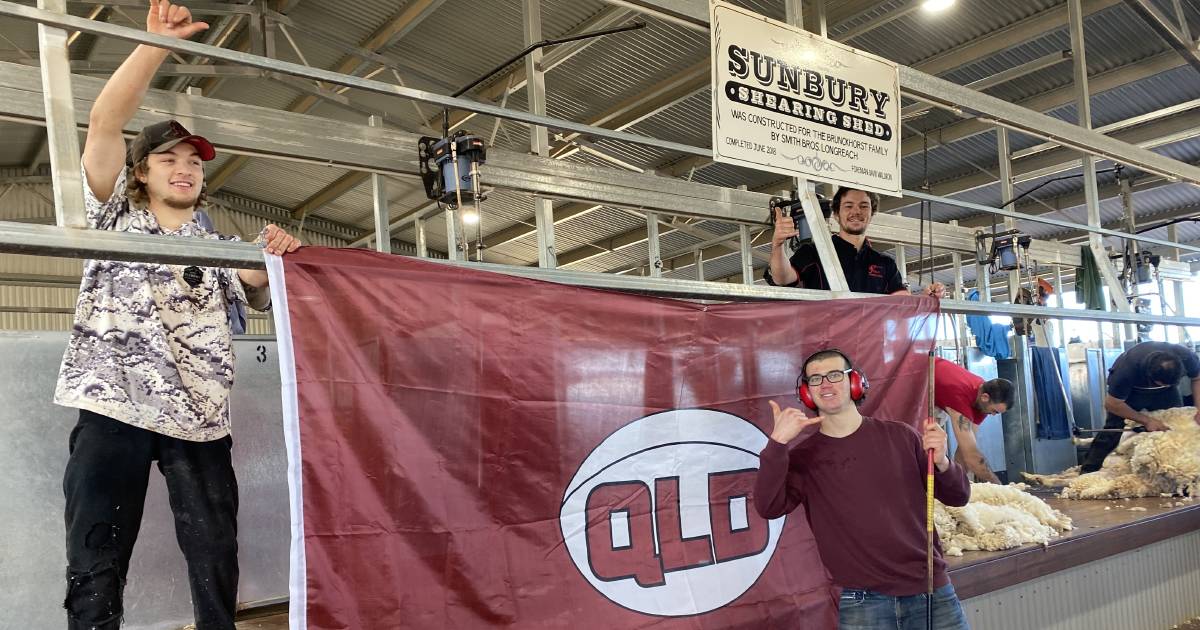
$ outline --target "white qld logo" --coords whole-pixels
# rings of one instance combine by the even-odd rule
[[[769,439],[754,425],[732,414],[705,409],[684,409],[653,414],[626,425],[605,439],[584,461],[565,490],[559,521],[567,551],[585,579],[608,599],[628,609],[652,615],[685,616],[709,612],[736,600],[755,583],[773,555],[785,518],[766,521],[755,512],[750,497],[758,467],[758,454]]]

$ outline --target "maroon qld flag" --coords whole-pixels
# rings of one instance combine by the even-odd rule
[[[271,263],[282,362],[292,498],[292,628],[347,629],[436,628],[835,628],[837,601],[801,510],[769,522],[756,515],[750,492],[772,422],[767,400],[797,407],[795,383],[806,355],[833,346],[851,356],[871,380],[865,413],[916,424],[923,415],[926,372],[937,307],[933,299],[900,297],[812,302],[703,304],[567,286],[366,251],[308,248]]]

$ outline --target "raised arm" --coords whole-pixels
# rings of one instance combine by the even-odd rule
[[[105,200],[112,195],[118,175],[125,165],[126,147],[122,132],[133,116],[144,97],[154,74],[168,53],[164,50],[140,44],[108,80],[91,109],[87,137],[82,157],[87,174],[87,184],[98,199]],[[168,0],[151,0],[147,16],[147,32],[185,40],[209,27],[207,23],[192,21],[190,12],[186,7],[171,4]]]
[[[784,244],[791,238],[799,234],[795,227],[793,218],[785,215],[782,208],[777,208],[774,220],[774,230],[772,236],[772,245],[769,266],[773,282],[779,286],[789,286],[799,281],[799,275],[786,255]]]
[[[822,422],[824,417],[807,418],[799,409],[791,408],[782,410],[774,401],[768,401],[774,415],[774,427],[767,445],[760,453],[760,464],[753,497],[756,510],[762,518],[773,519],[791,512],[802,502],[803,488],[800,482],[800,476],[792,470],[791,457],[787,444],[797,437],[807,428]]]

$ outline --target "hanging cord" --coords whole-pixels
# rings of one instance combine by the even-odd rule
[[[1200,218],[1196,217],[1184,217],[1170,220],[1136,230],[1133,234],[1141,234],[1161,228],[1184,222],[1200,222]]]
[[[967,359],[965,355],[965,350],[959,335],[959,327],[957,319],[958,315],[952,314],[949,317],[954,340],[957,363],[964,367],[967,367]]]
[[[928,230],[928,237],[929,249],[928,264],[929,282],[931,285],[936,282],[934,275],[935,265],[934,267],[935,248],[934,243],[933,212],[933,202],[926,200],[927,215],[925,223]],[[924,185],[926,194],[932,194],[932,190],[931,185],[928,180],[928,152],[927,145],[928,141],[926,137],[925,141],[926,149],[926,154],[924,160]]]
[[[922,199],[919,209],[919,249],[918,272],[918,285],[924,285],[924,272],[926,264],[925,257],[926,217],[926,211],[928,204],[927,200]],[[930,189],[928,175],[928,137],[922,133],[923,143],[923,170],[922,191],[929,195]],[[930,273],[932,281],[932,267]],[[932,238],[929,246],[932,246]]]
[[[1041,188],[1054,182],[1079,178],[1084,176],[1081,174],[1073,174],[1064,176],[1056,177],[1043,182],[1024,192],[1016,196],[1009,201],[1003,204],[1000,208],[1013,204],[1017,201],[1031,194]],[[1122,169],[1121,165],[1112,168],[1096,170],[1096,174],[1103,174],[1115,172],[1119,174]]]

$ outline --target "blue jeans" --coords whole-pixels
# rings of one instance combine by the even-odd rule
[[[842,592],[839,603],[839,629],[844,630],[924,630],[926,626],[926,594],[896,597],[857,589],[847,589]],[[938,630],[970,630],[962,608],[951,583],[933,591],[933,627]]]

